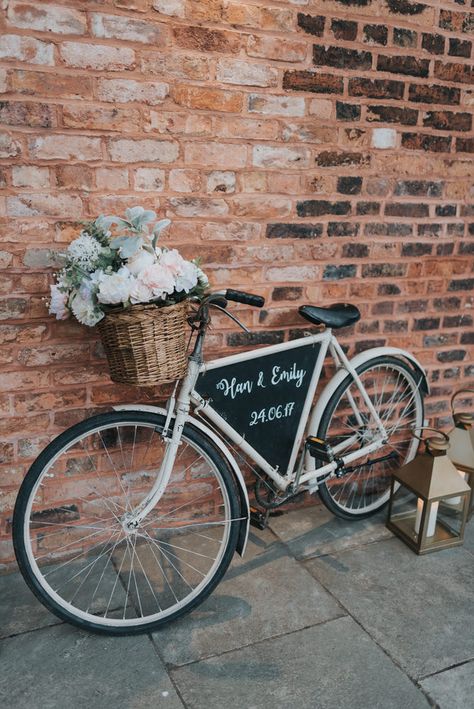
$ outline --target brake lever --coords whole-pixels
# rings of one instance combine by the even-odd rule
[[[250,334],[250,330],[236,317],[230,312],[215,303],[211,302],[209,302],[209,307],[213,307],[222,312],[225,314],[244,330],[246,333]]]

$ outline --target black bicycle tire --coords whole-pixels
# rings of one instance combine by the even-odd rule
[[[318,492],[321,500],[330,512],[341,519],[353,521],[366,519],[376,514],[388,504],[388,500],[381,503],[376,509],[360,514],[352,514],[348,512],[344,512],[340,507],[335,504],[328,490],[326,483],[321,483],[318,488]],[[327,433],[327,428],[335,408],[343,392],[349,384],[353,381],[351,375],[348,374],[338,386],[332,395],[325,409],[318,428],[317,436],[325,440]],[[406,362],[398,357],[387,355],[383,355],[373,358],[356,368],[357,373],[361,374],[377,364],[395,364],[405,370],[414,378],[421,375],[416,374],[411,366]],[[419,390],[420,393],[422,410],[422,420],[424,416],[424,403],[422,386]]]
[[[14,550],[20,571],[29,588],[43,605],[56,616],[86,631],[105,635],[126,636],[152,632],[188,614],[204,601],[216,587],[224,575],[233,557],[237,545],[240,522],[234,521],[231,525],[228,543],[220,563],[214,574],[202,591],[186,605],[162,619],[139,625],[123,628],[93,623],[77,617],[67,611],[52,599],[40,584],[32,570],[25,547],[24,530],[24,518],[30,495],[38,477],[52,456],[59,451],[78,435],[82,435],[90,429],[106,423],[118,423],[122,420],[134,420],[138,423],[151,423],[162,429],[166,418],[159,413],[129,411],[108,412],[91,417],[71,427],[52,440],[33,463],[25,477],[18,493],[13,515],[12,531]],[[238,520],[241,516],[239,494],[233,474],[227,462],[208,436],[188,423],[184,426],[183,435],[198,446],[208,455],[218,468],[228,493],[231,510],[231,519]]]

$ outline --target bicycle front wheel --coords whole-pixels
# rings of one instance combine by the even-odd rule
[[[32,465],[21,487],[14,512],[13,527],[14,545],[20,569],[29,586],[43,604],[61,618],[88,630],[113,634],[131,634],[153,630],[189,612],[206,598],[225,573],[235,550],[240,522],[240,501],[231,470],[210,440],[190,425],[186,425],[170,479],[160,500],[136,529],[129,529],[126,522],[151,490],[158,477],[166,445],[160,435],[164,424],[164,416],[134,411],[102,414],[73,426],[53,441]]]
[[[352,463],[349,471],[342,470],[341,478],[332,478],[319,486],[319,493],[323,502],[332,513],[344,519],[361,519],[373,514],[387,503],[389,498],[392,473],[415,456],[419,443],[412,435],[411,428],[423,425],[424,416],[423,393],[420,387],[420,378],[405,361],[392,356],[379,356],[358,367],[357,372],[387,432],[387,443],[377,451]],[[322,417],[317,435],[328,442],[332,447],[343,446],[340,455],[355,452],[375,438],[377,434],[376,422],[368,409],[352,377],[348,375],[334,392]]]

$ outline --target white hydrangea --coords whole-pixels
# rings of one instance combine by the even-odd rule
[[[67,308],[68,294],[59,289],[58,285],[51,285],[50,288],[51,298],[49,308],[49,313],[56,316],[56,319],[60,320],[67,319],[70,313]]]
[[[71,242],[67,249],[67,253],[71,261],[85,270],[90,271],[94,270],[100,255],[102,251],[102,247],[96,239],[85,232],[82,232],[80,236]]]
[[[175,290],[175,279],[171,271],[160,263],[155,263],[143,270],[140,275],[139,280],[146,286],[151,289],[155,298],[162,298],[171,293]]]
[[[133,257],[129,258],[127,262],[127,267],[133,275],[138,277],[143,270],[148,267],[154,264],[158,259],[149,251],[143,249],[139,249]]]
[[[97,294],[98,301],[104,304],[115,305],[121,303],[125,305],[129,300],[131,291],[135,284],[136,279],[131,274],[127,267],[122,267],[118,272],[104,275],[99,284],[99,288]]]
[[[93,299],[82,297],[79,291],[74,297],[71,304],[72,311],[76,318],[80,323],[91,327],[97,324],[105,315],[94,305]]]

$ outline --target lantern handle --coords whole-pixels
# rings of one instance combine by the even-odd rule
[[[450,405],[451,407],[451,411],[453,415],[455,414],[454,407],[454,401],[459,394],[464,393],[470,393],[474,394],[474,389],[464,388],[463,388],[454,393],[451,399]]]
[[[412,433],[413,437],[425,443],[426,449],[431,455],[440,454],[446,451],[450,446],[449,438],[447,434],[435,428],[427,426],[421,426],[412,428]],[[434,437],[423,439],[423,435],[417,435],[414,431],[423,431],[425,430],[430,430],[437,434],[438,437]]]
[[[411,428],[413,437],[423,442],[424,441],[423,436],[417,435],[416,436],[415,431],[430,430],[437,434],[438,434],[444,438],[447,442],[449,442],[449,438],[447,434],[444,432],[434,428],[435,427],[423,426],[418,426],[418,427]]]

